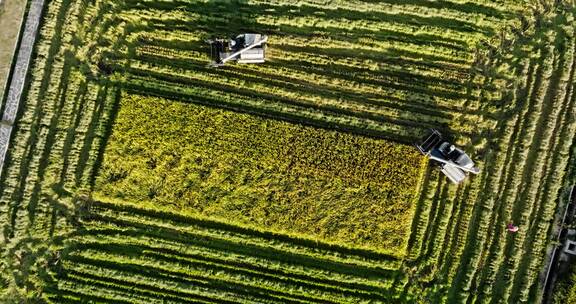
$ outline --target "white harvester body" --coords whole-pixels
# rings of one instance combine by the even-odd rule
[[[238,63],[261,63],[265,62],[265,46],[268,39],[267,35],[255,34],[241,34],[232,39],[219,39],[209,40],[211,47],[211,56],[214,60],[210,65],[216,67],[224,65],[227,61],[235,61]]]
[[[448,177],[451,182],[458,184],[462,182],[466,177],[468,172],[474,174],[480,173],[479,168],[475,167],[474,163],[468,155],[462,150],[449,143],[448,141],[443,140],[441,134],[436,130],[432,130],[431,134],[420,144],[416,145],[422,154],[423,154],[439,164],[442,172]]]

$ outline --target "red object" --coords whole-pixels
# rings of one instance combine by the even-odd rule
[[[514,225],[511,223],[510,222],[507,226],[507,230],[510,232],[514,233],[518,231],[519,229],[519,227]]]

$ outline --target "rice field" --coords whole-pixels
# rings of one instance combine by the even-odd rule
[[[43,303],[373,303],[535,303],[541,296],[540,276],[561,186],[565,181],[576,130],[574,1],[380,1],[249,0],[227,1],[52,0],[46,4],[25,95],[0,181],[1,298]],[[296,184],[308,192],[300,199],[283,200],[287,209],[336,201],[355,210],[330,210],[329,218],[343,223],[342,233],[326,230],[332,222],[294,222],[281,219],[284,211],[263,216],[249,209],[261,203],[231,209],[239,195],[265,195],[254,184],[234,181],[233,174],[248,169],[274,181],[290,181],[286,172],[265,173],[266,167],[280,168],[297,163],[296,177],[309,176],[325,165],[323,173]],[[473,158],[483,172],[458,186],[452,185],[433,164],[427,165],[408,144],[418,141],[432,127],[448,135]],[[209,68],[207,38],[246,32],[260,32],[270,36],[267,62],[260,65],[230,65],[217,69]],[[243,166],[229,166],[229,181],[211,183],[228,187],[229,193],[211,191],[204,180],[192,180],[189,188],[170,180],[152,191],[146,182],[168,173],[188,177],[201,168],[191,157],[166,170],[171,150],[178,156],[216,154],[227,162],[242,162]],[[402,200],[400,216],[380,211],[381,225],[347,216],[352,213],[366,220],[372,210],[358,207],[357,200],[368,206],[395,206]],[[401,164],[398,154],[410,158],[395,175],[412,177],[400,182],[376,168]],[[357,184],[372,185],[374,192],[360,196],[342,190]],[[288,184],[272,196],[276,204],[292,194]],[[507,222],[515,222],[521,229],[515,235],[505,232]],[[158,153],[159,167],[146,164],[150,153]],[[279,131],[297,138],[285,145]],[[410,194],[407,199],[394,200],[403,191]],[[302,214],[313,219],[320,209]],[[398,234],[386,233],[399,222]]]
[[[94,194],[106,200],[125,200],[160,208],[167,208],[183,214],[198,215],[240,225],[315,237],[341,244],[369,247],[373,250],[401,256],[404,252],[412,218],[414,202],[426,160],[412,147],[391,142],[309,127],[186,103],[133,95],[122,97],[111,136],[108,141]]]

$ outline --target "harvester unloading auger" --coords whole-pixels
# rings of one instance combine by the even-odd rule
[[[211,55],[213,62],[208,66],[217,67],[224,65],[227,61],[235,61],[238,63],[263,63],[265,60],[265,45],[268,39],[267,35],[255,34],[247,34],[249,33],[239,35],[232,39],[216,39],[208,40],[211,46]]]
[[[474,166],[474,163],[468,155],[462,150],[457,148],[447,141],[443,140],[442,135],[436,130],[432,129],[431,134],[426,137],[422,143],[416,145],[422,154],[439,163],[441,170],[453,183],[458,184],[466,178],[468,172],[475,174],[480,173],[480,169]]]

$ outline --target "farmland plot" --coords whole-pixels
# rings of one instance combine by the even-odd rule
[[[417,186],[425,165],[423,157],[412,147],[341,133],[253,117],[248,115],[159,99],[128,96],[122,99],[96,186],[96,193],[105,197],[141,202],[148,202],[157,207],[164,206],[183,213],[198,214],[231,222],[325,238],[335,242],[367,247],[394,255],[401,255],[406,245]]]
[[[539,296],[538,277],[559,190],[576,130],[574,84],[574,3],[570,1],[545,2],[533,1],[333,1],[329,5],[315,1],[111,1],[53,0],[46,9],[30,79],[30,84],[0,183],[0,214],[3,227],[1,278],[5,298],[54,303],[96,302],[113,303],[181,302],[204,303],[229,301],[281,303],[436,302],[461,303],[498,302],[535,302]],[[270,230],[207,219],[201,214],[188,214],[142,202],[92,197],[101,169],[108,165],[105,155],[116,119],[122,119],[122,97],[137,95],[215,108],[266,118],[272,125],[286,120],[296,126],[323,128],[311,137],[335,131],[405,143],[413,142],[429,127],[441,128],[468,151],[484,171],[457,188],[449,184],[432,166],[426,169],[415,204],[405,257],[347,244],[336,244]],[[237,32],[262,32],[271,36],[268,63],[256,66],[237,65],[215,70],[205,67],[209,60],[203,40],[213,35],[229,35],[231,26]],[[516,235],[507,235],[503,228],[511,220],[522,227]]]

